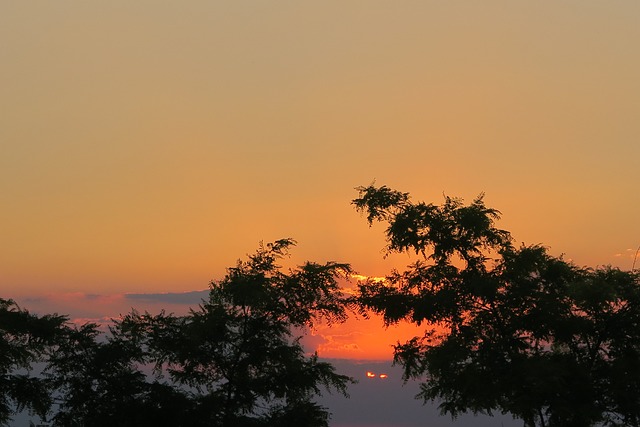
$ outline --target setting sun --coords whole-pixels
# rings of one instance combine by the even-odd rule
[[[386,379],[388,378],[388,374],[385,373],[377,374],[373,372],[369,371],[367,371],[366,374],[367,378],[373,378]]]

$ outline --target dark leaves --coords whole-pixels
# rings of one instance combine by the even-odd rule
[[[386,233],[389,252],[413,251],[417,254],[421,254],[437,263],[448,263],[455,254],[474,267],[482,267],[484,259],[483,251],[491,250],[499,251],[510,247],[511,238],[508,232],[495,228],[494,223],[499,217],[499,212],[484,205],[482,194],[469,205],[465,206],[460,199],[446,197],[443,205],[439,206],[430,204],[410,202],[408,193],[403,193],[391,190],[384,186],[378,188],[371,186],[357,188],[360,197],[352,201],[358,211],[366,212],[370,224],[375,220],[389,223]]]
[[[256,252],[230,269],[223,280],[211,283],[209,298],[185,316],[132,312],[113,322],[107,335],[96,324],[70,325],[65,317],[53,315],[35,316],[19,308],[13,301],[0,299],[0,424],[6,423],[15,410],[29,409],[57,426],[242,426],[293,425],[328,426],[329,413],[312,401],[322,390],[336,390],[344,395],[351,378],[336,373],[333,366],[305,353],[298,335],[318,321],[336,322],[346,320],[347,306],[354,301],[343,294],[338,283],[352,273],[349,264],[330,262],[323,264],[309,262],[286,272],[278,264],[295,242],[290,238],[259,246]],[[36,362],[45,367],[38,377],[28,374]]]
[[[462,412],[490,412],[496,410],[519,417],[529,426],[588,426],[596,424],[638,426],[640,418],[640,317],[640,285],[638,274],[611,268],[581,269],[559,258],[551,257],[542,246],[512,247],[509,233],[494,226],[500,212],[485,206],[481,195],[469,205],[464,205],[461,200],[447,197],[442,205],[411,203],[407,193],[372,186],[359,189],[360,197],[353,202],[357,210],[367,212],[370,224],[373,220],[387,222],[387,250],[420,254],[424,260],[409,266],[405,272],[393,272],[385,282],[361,282],[358,300],[363,306],[383,315],[386,324],[404,321],[420,324],[426,322],[433,330],[421,338],[416,338],[395,347],[395,361],[405,368],[405,377],[423,380],[420,397],[426,400],[440,400],[442,411],[455,416]]]
[[[26,409],[30,410],[41,416],[45,416],[49,409],[51,401],[48,383],[33,373],[34,365],[45,360],[48,354],[55,350],[55,345],[59,338],[64,332],[64,325],[67,319],[63,316],[53,315],[37,316],[21,308],[12,300],[0,299],[0,424],[6,423],[14,412],[14,406],[19,411]]]

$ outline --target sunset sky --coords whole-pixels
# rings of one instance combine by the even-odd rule
[[[412,193],[413,199],[440,202],[443,194],[470,199],[485,191],[487,204],[502,211],[500,226],[511,231],[517,242],[540,243],[580,265],[612,264],[629,270],[640,241],[640,47],[640,4],[637,0],[499,1],[172,1],[0,2],[0,295],[41,311],[55,310],[88,320],[115,315],[143,302],[155,308],[183,292],[200,291],[262,242],[290,236],[299,242],[290,261],[348,261],[360,274],[382,276],[415,260],[405,255],[383,258],[383,226],[369,226],[350,204],[356,186],[376,183]],[[376,319],[315,332],[308,338],[327,358],[390,359],[390,346],[409,329],[382,331]]]

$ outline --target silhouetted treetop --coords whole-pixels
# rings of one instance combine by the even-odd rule
[[[386,324],[404,321],[426,325],[425,334],[395,346],[395,362],[403,366],[406,379],[414,378],[422,380],[420,397],[425,400],[439,400],[442,411],[453,416],[466,411],[490,413],[498,410],[524,420],[526,426],[640,426],[640,278],[639,274],[609,267],[581,268],[551,255],[541,246],[513,247],[509,233],[495,227],[499,212],[485,206],[481,196],[468,205],[457,199],[446,197],[442,206],[411,202],[408,194],[381,187],[358,187],[359,197],[353,201],[357,210],[367,212],[370,225],[374,220],[387,223],[387,251],[421,253],[422,259],[409,266],[404,272],[392,271],[385,282],[360,282],[358,299],[363,306],[383,315]]]
[[[496,228],[493,223],[501,217],[499,211],[485,207],[482,193],[470,205],[464,205],[461,199],[445,196],[445,202],[441,205],[411,202],[409,194],[389,189],[385,186],[377,187],[372,186],[358,187],[359,197],[352,201],[358,211],[366,213],[369,225],[376,221],[389,223],[386,232],[388,246],[387,250],[391,252],[400,252],[411,250],[439,264],[447,263],[453,255],[457,255],[469,263],[476,264],[484,261],[483,251],[490,249],[499,250],[510,248],[512,239],[507,231]]]
[[[160,426],[183,427],[245,427],[302,425],[312,427],[328,427],[329,411],[313,401],[319,393],[334,390],[346,395],[347,386],[354,379],[337,373],[332,365],[305,351],[301,343],[302,335],[318,321],[343,322],[354,299],[343,294],[339,281],[349,277],[351,269],[348,264],[333,262],[320,263],[306,262],[295,268],[285,270],[278,263],[295,243],[291,238],[259,246],[257,251],[230,268],[223,280],[211,282],[209,297],[186,315],[140,313],[136,310],[112,322],[107,333],[93,322],[74,326],[66,317],[54,315],[35,316],[17,306],[13,301],[0,299],[0,425],[7,425],[15,413],[28,409],[55,427],[156,427]],[[29,373],[37,363],[40,371],[36,376]]]
[[[318,320],[339,321],[346,319],[346,305],[349,300],[341,291],[338,281],[352,271],[348,264],[330,262],[323,264],[308,262],[287,272],[277,263],[295,242],[290,239],[284,239],[267,245],[260,245],[256,252],[229,269],[223,280],[211,282],[209,298],[186,316],[140,314],[134,311],[116,323],[113,332],[117,340],[134,343],[143,350],[136,361],[153,366],[158,379],[167,378],[179,387],[186,387],[188,398],[195,405],[190,414],[197,414],[197,421],[189,418],[196,425],[232,426],[245,425],[283,425],[292,420],[311,426],[327,426],[328,412],[313,402],[313,397],[325,389],[346,393],[346,386],[353,379],[336,373],[331,364],[320,361],[316,355],[306,356],[298,334]]]
[[[32,411],[36,414],[44,417],[48,412],[51,402],[49,385],[45,380],[32,372],[35,364],[42,361],[55,347],[68,318],[56,314],[39,316],[32,314],[18,306],[13,300],[0,298],[0,425],[8,423],[14,413],[27,409]]]

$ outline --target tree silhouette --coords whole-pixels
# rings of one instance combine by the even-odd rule
[[[313,402],[313,397],[326,387],[344,393],[351,378],[335,373],[333,365],[319,361],[316,355],[307,356],[300,342],[302,329],[312,327],[317,320],[338,321],[346,319],[346,299],[339,290],[338,279],[351,271],[349,265],[330,262],[325,264],[308,263],[284,273],[276,261],[287,255],[293,240],[285,239],[259,248],[247,261],[239,261],[220,282],[212,282],[209,299],[185,316],[140,314],[134,311],[115,323],[112,329],[114,342],[141,350],[133,359],[139,363],[153,366],[157,385],[161,382],[182,391],[192,406],[183,408],[188,425],[229,426],[287,425],[328,426],[328,411]]]
[[[500,212],[486,207],[481,196],[467,206],[459,199],[446,197],[443,205],[413,203],[408,194],[383,187],[358,187],[359,195],[353,202],[357,210],[366,213],[368,222],[380,221],[388,224],[386,234],[389,252],[414,252],[422,258],[403,272],[393,271],[384,283],[368,281],[360,284],[359,302],[365,307],[383,315],[386,324],[406,321],[429,326],[424,335],[396,345],[394,360],[403,366],[405,379],[422,379],[420,397],[425,400],[438,400],[442,411],[453,416],[466,411],[489,413],[500,411],[522,419],[526,426],[590,426],[598,423],[611,426],[639,426],[640,416],[640,284],[638,274],[608,267],[595,269],[581,268],[549,254],[541,245],[514,247],[509,233],[494,226]]]
[[[37,362],[42,362],[56,341],[67,319],[63,316],[53,315],[37,316],[18,306],[14,301],[0,298],[0,425],[7,424],[15,413],[28,409],[36,414],[45,417],[51,402],[48,382],[32,373]]]
[[[193,427],[202,426],[328,426],[329,412],[312,400],[323,390],[336,390],[344,395],[352,378],[337,373],[331,364],[319,360],[316,354],[306,354],[301,344],[302,335],[318,321],[340,322],[345,320],[352,300],[341,292],[338,281],[351,273],[350,265],[332,262],[321,264],[308,262],[294,269],[285,270],[277,264],[295,243],[291,238],[261,246],[247,261],[239,261],[220,282],[211,282],[209,299],[185,316],[132,312],[114,321],[105,334],[97,324],[73,325],[66,317],[57,315],[35,316],[17,306],[13,301],[0,299],[0,425],[6,425],[14,413],[28,409],[56,427],[149,426]],[[37,375],[29,374],[38,365]]]
[[[141,350],[125,340],[116,339],[113,335],[103,335],[96,324],[88,323],[78,327],[69,325],[64,336],[58,342],[57,349],[49,358],[44,374],[51,385],[53,402],[51,422],[53,426],[67,427],[102,426],[183,426],[190,425],[184,414],[190,414],[192,404],[182,391],[169,385],[147,380],[147,376],[135,362],[140,358]]]

